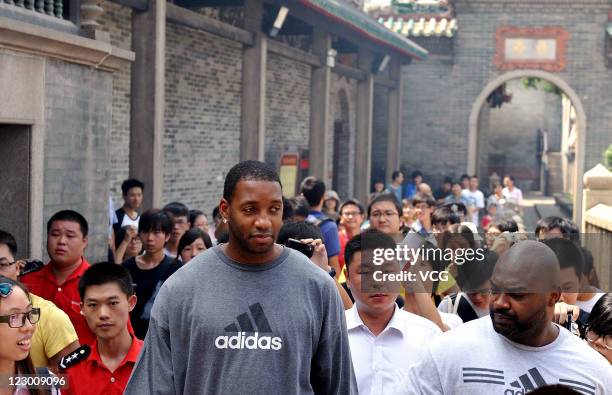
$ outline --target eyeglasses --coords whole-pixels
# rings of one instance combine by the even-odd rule
[[[398,215],[397,211],[388,210],[388,211],[381,212],[383,211],[375,211],[370,214],[371,217],[374,218],[379,218],[383,216],[390,218],[395,216],[399,216],[399,213]]]
[[[610,335],[606,335],[602,336],[596,333],[591,328],[587,327],[585,336],[587,341],[590,343],[595,343],[598,339],[602,338],[603,339],[603,343],[606,348],[610,350],[612,350],[612,336]]]
[[[8,323],[9,327],[14,328],[20,328],[24,326],[27,319],[31,324],[35,324],[39,321],[40,317],[40,308],[32,308],[31,310],[25,313],[16,313],[9,315],[4,316],[0,316],[0,323]]]
[[[354,217],[362,214],[361,212],[357,211],[347,211],[342,213],[342,216],[347,217]]]

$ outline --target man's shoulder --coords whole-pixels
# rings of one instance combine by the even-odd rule
[[[445,354],[444,350],[450,347],[454,349],[471,348],[477,345],[482,345],[482,343],[489,335],[493,330],[490,317],[486,316],[479,319],[473,320],[463,324],[453,329],[443,333],[442,336],[437,337],[431,344],[432,348],[436,348]]]
[[[422,331],[427,332],[434,334],[441,333],[441,329],[431,321],[425,318],[415,314],[406,311],[402,309],[398,309],[398,315],[409,332],[413,331],[417,328]]]

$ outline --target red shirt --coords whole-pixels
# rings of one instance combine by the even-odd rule
[[[27,287],[34,294],[52,302],[67,314],[73,325],[79,339],[80,344],[86,344],[91,345],[96,339],[95,335],[88,327],[85,317],[81,315],[80,298],[78,290],[78,284],[81,277],[90,265],[85,258],[82,258],[82,262],[66,279],[62,284],[58,284],[56,278],[51,269],[51,264],[49,263],[39,270],[27,274],[20,279]]]
[[[92,343],[91,353],[87,359],[69,368],[68,369],[68,381],[69,389],[61,392],[74,395],[121,395],[124,391],[143,344],[144,342],[132,336],[132,344],[127,354],[119,366],[114,372],[110,372],[106,367],[102,361],[97,348],[97,341]]]

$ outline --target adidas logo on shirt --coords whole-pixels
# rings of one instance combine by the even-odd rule
[[[225,349],[272,350],[277,351],[282,349],[282,339],[276,336],[262,335],[262,333],[273,333],[262,307],[259,303],[249,306],[249,312],[241,314],[236,318],[239,325],[233,323],[225,327],[225,332],[236,333],[233,335],[222,335],[215,338],[215,347],[218,349]]]

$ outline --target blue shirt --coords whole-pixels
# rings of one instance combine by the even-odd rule
[[[391,184],[389,184],[386,188],[385,192],[395,195],[396,199],[401,203],[402,199],[402,188],[401,184],[400,186],[396,188]]]
[[[333,257],[339,255],[340,251],[340,245],[337,224],[332,220],[330,221],[326,221],[320,224],[319,228],[321,231],[323,238],[328,257]],[[321,220],[328,218],[323,213],[319,211],[311,210],[307,219],[307,221],[312,222],[316,219]]]

